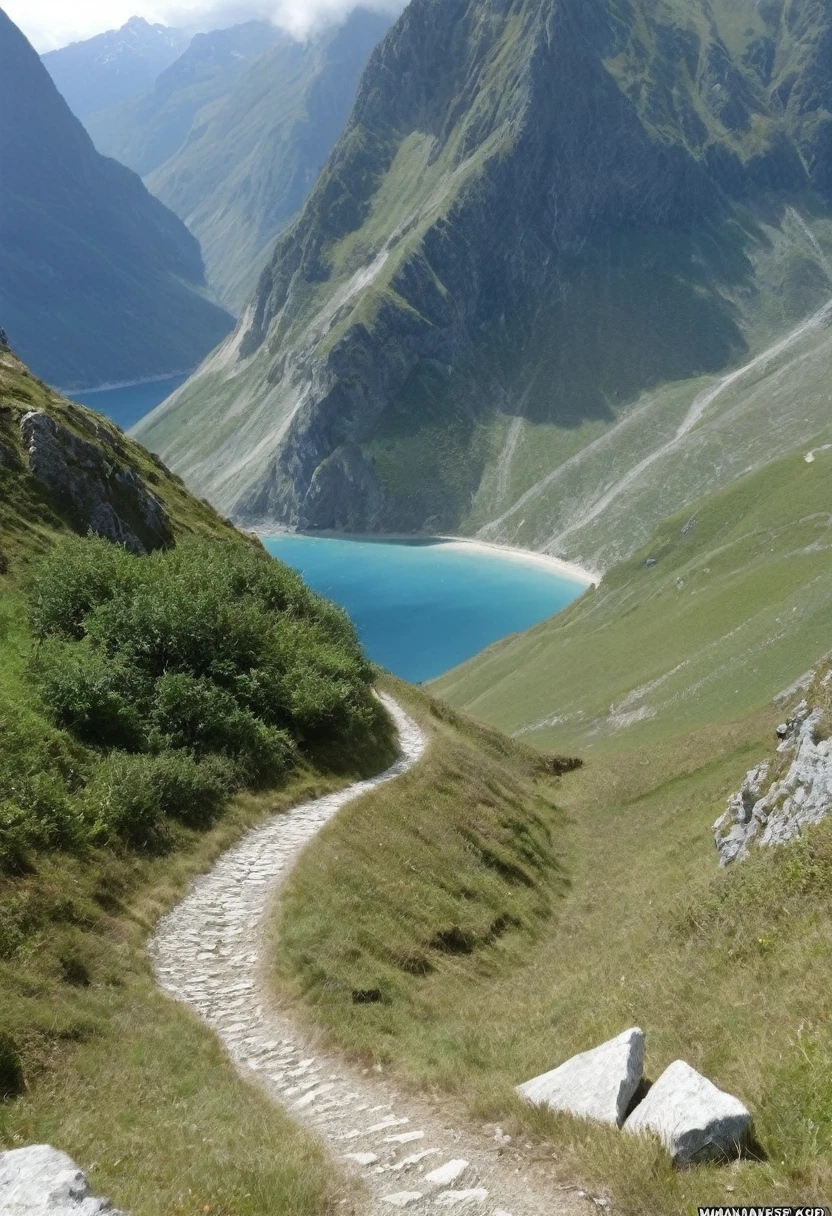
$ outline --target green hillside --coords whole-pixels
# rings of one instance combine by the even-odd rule
[[[357,7],[343,23],[301,43],[285,35],[271,38],[275,45],[257,57],[236,79],[222,100],[196,113],[186,141],[146,177],[148,188],[185,221],[201,242],[208,280],[226,306],[238,314],[252,293],[277,237],[301,207],[349,115],[358,80],[369,54],[389,26],[389,18]]]
[[[832,447],[783,457],[663,523],[644,548],[558,617],[494,647],[430,686],[445,702],[398,685],[396,694],[431,734],[429,758],[399,789],[382,791],[331,823],[318,844],[303,856],[282,898],[275,978],[336,1041],[417,1088],[448,1095],[493,1135],[495,1124],[568,1187],[577,1183],[627,1216],[688,1216],[702,1204],[823,1203],[832,1186],[832,1142],[828,981],[832,962],[832,831],[826,822],[783,849],[758,849],[750,859],[720,872],[712,826],[748,769],[776,753],[776,728],[803,694],[796,679],[817,669],[809,694],[828,710],[830,578]],[[513,1087],[635,1024],[647,1031],[647,1079],[680,1057],[748,1104],[754,1116],[758,1150],[734,1166],[673,1170],[657,1143],[640,1142],[582,1120],[536,1112],[517,1100]],[[543,802],[506,821],[495,795],[513,782],[524,753],[505,751],[497,773],[464,750],[478,729],[460,715],[463,709],[544,754],[580,755],[584,765],[562,774],[546,797],[558,807],[555,868],[539,867],[535,845],[516,832],[535,833]],[[437,927],[448,923],[469,933],[458,955],[437,950]],[[382,993],[379,1004],[355,1007],[349,993],[356,985]],[[477,871],[485,840],[497,860],[486,883]],[[494,941],[486,929],[501,912],[510,927]]]
[[[601,583],[562,613],[525,634],[507,639],[435,682],[437,691],[456,705],[535,744],[630,750],[644,740],[670,736],[681,728],[757,711],[802,676],[829,647],[829,614],[832,597],[829,523],[832,506],[832,451],[824,450],[832,437],[827,431],[805,450],[777,460],[665,521],[633,557],[609,570]]]
[[[209,298],[198,244],[176,216],[151,196],[136,175],[97,153],[78,119],[71,113],[32,46],[0,10],[0,159],[3,182],[3,205],[0,209],[0,324],[27,363],[49,382],[68,387],[134,380],[191,368],[228,332],[231,317]]]
[[[317,1144],[236,1075],[210,1033],[156,990],[145,949],[146,934],[192,879],[263,817],[387,766],[395,753],[389,722],[370,693],[375,676],[346,617],[187,491],[180,481],[108,420],[56,395],[4,347],[0,349],[0,1041],[0,1148],[51,1141],[88,1168],[95,1189],[139,1216],[235,1211],[243,1216],[316,1216],[357,1210]]]
[[[415,1],[392,28],[364,71],[352,117],[296,224],[281,240],[237,331],[173,398],[142,424],[141,436],[192,484],[240,521],[359,531],[462,531],[542,548],[604,566],[625,555],[670,511],[816,432],[824,422],[825,397],[818,392],[803,414],[789,401],[774,430],[775,451],[755,445],[747,389],[763,370],[783,371],[786,358],[766,360],[716,394],[709,416],[723,420],[738,403],[745,408],[717,461],[693,461],[699,396],[719,377],[744,367],[818,314],[831,299],[829,202],[822,149],[830,131],[826,75],[819,52],[831,34],[828,8],[811,0],[763,7],[744,0],[620,4],[615,0],[512,0],[511,4]],[[656,458],[608,512],[600,500],[643,459]],[[802,356],[807,346],[796,336],[780,355]],[[801,333],[809,342],[819,337],[822,318]],[[769,416],[782,411],[777,393],[765,407]],[[660,502],[665,480],[676,499]]]

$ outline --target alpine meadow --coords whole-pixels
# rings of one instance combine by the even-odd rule
[[[828,1211],[832,1180],[832,13],[826,0],[388,0],[297,5],[137,5],[130,19],[96,0],[75,14],[42,0],[0,17],[0,493],[0,1214],[18,1216],[373,1216],[455,1210],[476,1216],[677,1216]]]

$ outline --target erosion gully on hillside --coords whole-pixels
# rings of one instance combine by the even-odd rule
[[[361,1212],[385,1213],[402,1207],[415,1214],[446,1208],[494,1216],[578,1216],[598,1209],[578,1193],[556,1187],[552,1179],[528,1166],[503,1137],[457,1128],[425,1100],[402,1094],[374,1071],[349,1065],[338,1054],[324,1049],[285,1012],[275,1008],[268,984],[264,948],[269,909],[277,891],[303,847],[347,803],[407,771],[418,762],[427,744],[421,730],[390,697],[382,698],[399,731],[401,755],[396,764],[380,776],[297,807],[254,830],[195,883],[189,895],[161,922],[151,948],[158,979],[165,992],[192,1006],[222,1040],[239,1071],[260,1084],[296,1118],[313,1127],[348,1171],[360,1175],[370,1198],[357,1206]]]

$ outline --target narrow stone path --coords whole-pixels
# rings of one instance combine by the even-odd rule
[[[315,1130],[346,1171],[362,1176],[367,1191],[366,1213],[381,1214],[404,1208],[413,1216],[446,1208],[484,1216],[575,1216],[598,1209],[575,1194],[556,1188],[543,1171],[527,1165],[502,1133],[479,1133],[453,1126],[425,1100],[400,1093],[375,1071],[353,1067],[335,1053],[324,1049],[275,1006],[267,985],[264,949],[269,910],[277,891],[303,847],[345,804],[406,772],[418,762],[427,745],[421,730],[389,696],[382,699],[398,728],[401,754],[396,764],[380,776],[297,807],[255,829],[194,884],[187,897],[160,922],[150,950],[162,990],[191,1006],[221,1038],[239,1072],[261,1084],[293,1117]]]

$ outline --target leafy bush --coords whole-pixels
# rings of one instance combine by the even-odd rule
[[[295,573],[256,550],[240,544],[192,539],[174,549],[139,558],[96,538],[71,538],[55,546],[33,570],[29,590],[30,620],[39,645],[29,671],[56,725],[97,754],[80,786],[87,786],[72,802],[71,781],[53,789],[52,811],[29,790],[23,802],[0,798],[0,864],[21,865],[27,850],[58,838],[62,813],[98,842],[148,849],[164,848],[170,836],[169,818],[200,827],[211,820],[236,788],[284,779],[306,746],[321,756],[321,743],[353,752],[362,739],[379,748],[379,710],[371,694],[372,674],[347,615],[309,591]]]
[[[46,849],[73,846],[82,834],[82,823],[71,797],[84,779],[85,755],[80,749],[74,750],[65,736],[49,730],[48,725],[19,707],[0,704],[0,872],[18,872],[26,868],[30,854]]]
[[[153,777],[153,757],[112,751],[99,765],[83,797],[84,812],[89,825],[92,838],[97,842],[111,846],[123,842],[135,848],[160,852],[168,843],[169,833],[160,799]]]
[[[147,686],[133,666],[119,655],[111,656],[84,643],[78,644],[50,638],[39,651],[33,663],[33,671],[43,697],[51,709],[57,725],[72,732],[79,740],[92,746],[142,750],[146,743],[141,711],[148,695]]]
[[[65,539],[50,552],[48,559],[41,564],[30,594],[30,620],[35,638],[41,639],[51,636],[78,639],[84,636],[84,620],[90,611],[111,597],[117,584],[122,585],[131,568],[129,556],[125,550],[101,538],[91,536],[85,539],[73,536]]]

